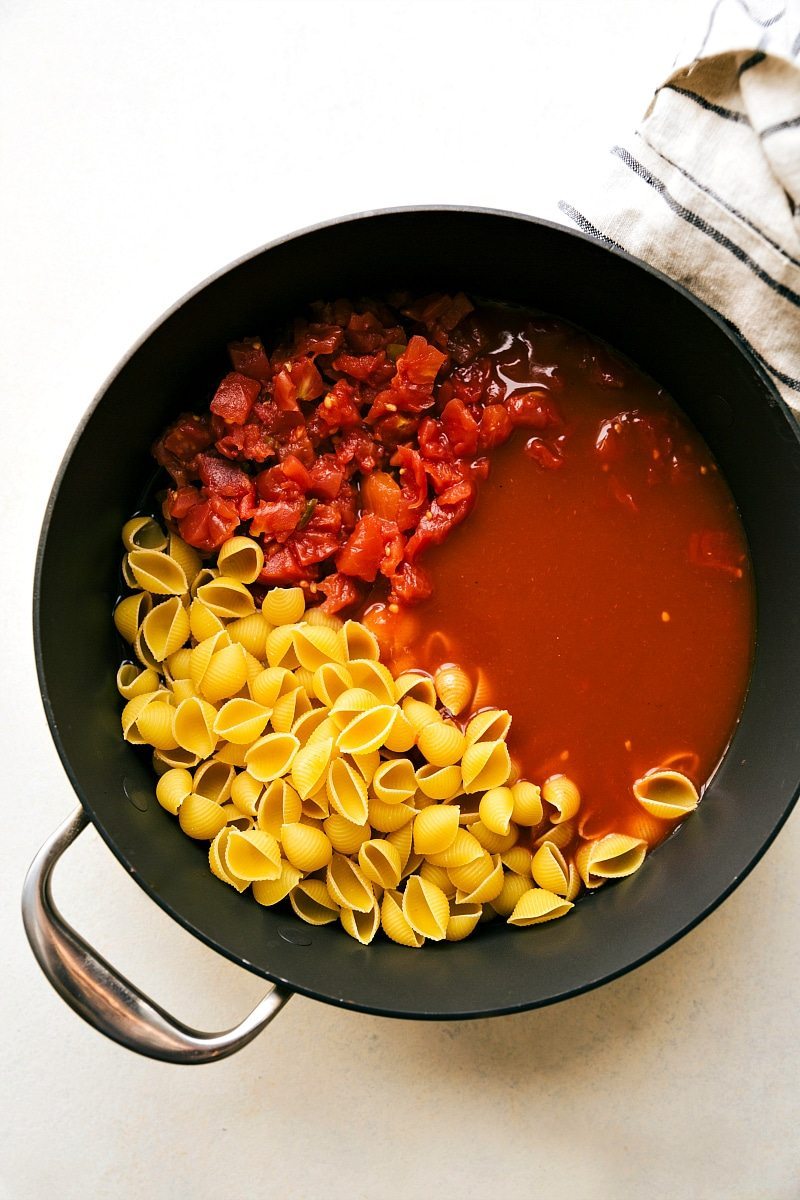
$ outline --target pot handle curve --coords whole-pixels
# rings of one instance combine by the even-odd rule
[[[47,979],[66,1003],[95,1029],[129,1049],[148,1057],[178,1064],[202,1064],[223,1059],[244,1047],[274,1018],[293,993],[276,985],[239,1025],[219,1033],[202,1033],[183,1024],[136,988],[87,943],[63,918],[51,897],[50,876],[58,860],[89,822],[82,807],[78,807],[44,844],[32,862],[23,885],[22,912],[25,931],[34,954]]]

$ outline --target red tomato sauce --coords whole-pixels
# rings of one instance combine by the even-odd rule
[[[542,385],[556,402],[563,422],[547,434],[527,440],[525,430],[491,455],[491,468],[470,518],[424,559],[433,581],[432,597],[410,613],[398,614],[392,658],[433,671],[444,661],[459,662],[482,680],[482,701],[507,708],[514,716],[509,746],[525,777],[538,781],[563,771],[582,789],[581,833],[592,838],[613,830],[658,841],[674,826],[652,820],[635,801],[630,785],[648,770],[671,763],[701,787],[712,774],[728,742],[743,702],[753,655],[754,596],[745,536],[731,495],[707,446],[670,398],[648,378],[587,335],[558,323],[499,309],[482,316],[494,374],[512,393]]]

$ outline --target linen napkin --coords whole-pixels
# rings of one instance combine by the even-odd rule
[[[587,178],[584,193],[559,204],[560,211],[590,235],[641,258],[688,288],[726,320],[772,377],[786,402],[800,415],[800,0],[716,0],[665,82],[657,90],[636,134],[612,148],[610,160],[596,178]]]

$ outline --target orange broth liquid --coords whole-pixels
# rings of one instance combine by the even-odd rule
[[[548,430],[518,430],[510,442],[490,453],[490,472],[472,514],[424,559],[435,585],[432,598],[401,617],[392,658],[433,672],[444,661],[458,662],[483,681],[479,702],[509,709],[514,719],[508,745],[523,777],[540,783],[551,774],[567,773],[582,789],[581,834],[593,838],[613,830],[659,842],[675,825],[652,818],[635,802],[630,785],[648,770],[671,764],[701,787],[711,775],[725,749],[742,706],[750,670],[754,636],[754,592],[745,536],[731,494],[704,442],[670,398],[653,381],[583,332],[546,318],[497,307],[482,315],[496,377],[510,390],[545,386],[556,401],[564,425]],[[564,462],[547,470],[525,452],[530,435],[542,437]],[[609,454],[597,452],[604,428],[613,445]],[[668,438],[647,436],[649,420]]]

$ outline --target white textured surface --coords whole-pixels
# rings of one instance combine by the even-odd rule
[[[294,228],[351,210],[416,202],[483,203],[552,217],[584,150],[603,147],[635,120],[672,60],[695,0],[528,1],[255,3],[2,0],[0,10],[1,179],[0,415],[5,464],[0,483],[3,680],[0,724],[7,831],[0,844],[3,1064],[0,1098],[0,1197],[21,1200],[236,1195],[365,1200],[438,1194],[472,1200],[563,1194],[575,1200],[795,1200],[800,1195],[797,1092],[798,878],[800,819],[796,814],[754,873],[722,908],[672,950],[623,980],[555,1008],[479,1024],[387,1022],[295,999],[258,1041],[232,1060],[196,1071],[146,1062],[107,1042],[77,1019],[46,986],[23,941],[17,903],[24,869],[37,847],[75,802],[46,730],[35,681],[29,621],[34,544],[50,483],[73,428],[103,378],[140,332],[187,288],[240,253]],[[63,909],[113,961],[187,1021],[218,1028],[237,1019],[262,993],[262,984],[200,946],[149,902],[90,831],[65,860],[55,884]]]

